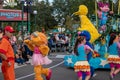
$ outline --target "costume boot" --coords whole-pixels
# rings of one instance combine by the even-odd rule
[[[51,79],[52,71],[53,70],[49,69],[48,74],[46,77],[46,80],[50,80]]]

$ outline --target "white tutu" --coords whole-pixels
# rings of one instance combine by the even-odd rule
[[[109,55],[107,60],[108,60],[109,63],[115,63],[120,64],[120,57],[117,55]]]
[[[81,71],[86,72],[90,71],[90,67],[88,61],[77,61],[74,66],[75,72]]]

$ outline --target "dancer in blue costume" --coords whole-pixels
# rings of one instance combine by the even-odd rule
[[[86,30],[82,31],[79,35],[80,36],[85,36],[86,38],[86,45],[87,45],[93,49],[94,49],[93,45],[89,42],[91,38],[90,33],[87,31]],[[88,63],[92,57],[92,53],[90,51],[88,55],[87,53],[87,57]],[[93,76],[95,70],[90,64],[91,76]],[[85,80],[85,76],[87,75],[83,74],[83,80]]]
[[[73,54],[72,55],[68,55],[64,57],[64,65],[68,67],[74,67],[74,65],[78,60],[77,61],[77,56]],[[87,31],[86,30],[82,31],[79,35],[79,36],[83,36],[86,37],[86,45],[87,45],[93,49],[93,45],[88,41],[91,39],[90,33]],[[87,55],[87,57],[88,63],[92,57],[92,53],[90,51]],[[94,71],[95,69],[90,65],[91,75],[92,77],[94,73]],[[86,74],[83,73],[83,77],[82,75],[83,79],[84,80],[85,80]]]
[[[79,36],[76,41],[75,43],[74,52],[76,53],[78,61],[75,63],[74,67],[75,73],[76,71],[79,79],[80,80],[84,79],[83,78],[83,76],[81,75],[85,74],[86,76],[85,75],[85,80],[89,80],[90,78],[91,73],[90,70],[90,66],[87,60],[87,57],[86,57],[88,53],[89,55],[88,51],[92,51],[90,52],[94,53],[93,49],[91,49],[88,45],[84,45],[86,44],[86,38],[83,36]]]
[[[111,68],[110,75],[110,80],[114,80],[115,75],[119,73],[120,71],[120,57],[118,51],[118,50],[120,47],[119,43],[118,42],[118,37],[116,33],[111,33],[110,35],[110,39],[108,47],[108,51],[109,55],[107,59],[110,65],[110,70]]]

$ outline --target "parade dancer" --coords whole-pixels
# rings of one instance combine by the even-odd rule
[[[6,26],[4,30],[4,35],[1,41],[0,42],[0,56],[2,59],[2,65],[1,69],[4,77],[4,80],[15,80],[14,64],[15,62],[14,53],[13,49],[9,40],[12,36],[14,32],[15,32],[11,26]]]
[[[113,80],[114,76],[119,72],[120,72],[120,58],[118,52],[118,48],[120,48],[120,45],[118,45],[118,36],[114,33],[113,32],[110,36],[110,39],[108,47],[108,52],[109,54],[108,59],[107,59],[110,65],[111,70],[110,73],[110,79]]]
[[[87,52],[88,54],[91,50],[92,53],[94,53],[93,49],[92,49],[87,45],[85,45],[86,41],[85,37],[83,36],[79,36],[76,41],[74,49],[74,53],[76,53],[78,61],[76,62],[74,66],[75,72],[77,72],[79,79],[80,80],[82,80],[82,74],[86,73],[84,74],[86,74],[85,80],[89,80],[91,75],[90,68],[90,66],[87,60]]]
[[[45,33],[38,32],[34,32],[31,36],[31,40],[26,40],[24,41],[28,47],[29,49],[33,51],[32,62],[33,67],[34,65],[35,79],[36,80],[43,80],[42,74],[44,74],[46,76],[46,80],[50,80],[52,72],[51,69],[45,68],[41,65],[46,65],[51,63],[52,62],[47,56],[47,55],[49,51],[49,49],[47,45],[47,37],[43,34]]]

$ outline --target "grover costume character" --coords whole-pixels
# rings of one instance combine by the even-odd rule
[[[24,41],[28,47],[28,48],[34,52],[32,58],[32,63],[34,67],[35,76],[35,80],[43,80],[42,76],[40,75],[44,74],[46,76],[46,80],[50,80],[52,72],[51,73],[51,69],[45,68],[44,69],[42,65],[46,65],[51,63],[52,61],[47,57],[49,50],[48,46],[47,45],[47,38],[44,33],[39,32],[35,31],[37,32],[32,33],[31,38],[30,40],[26,40]]]

